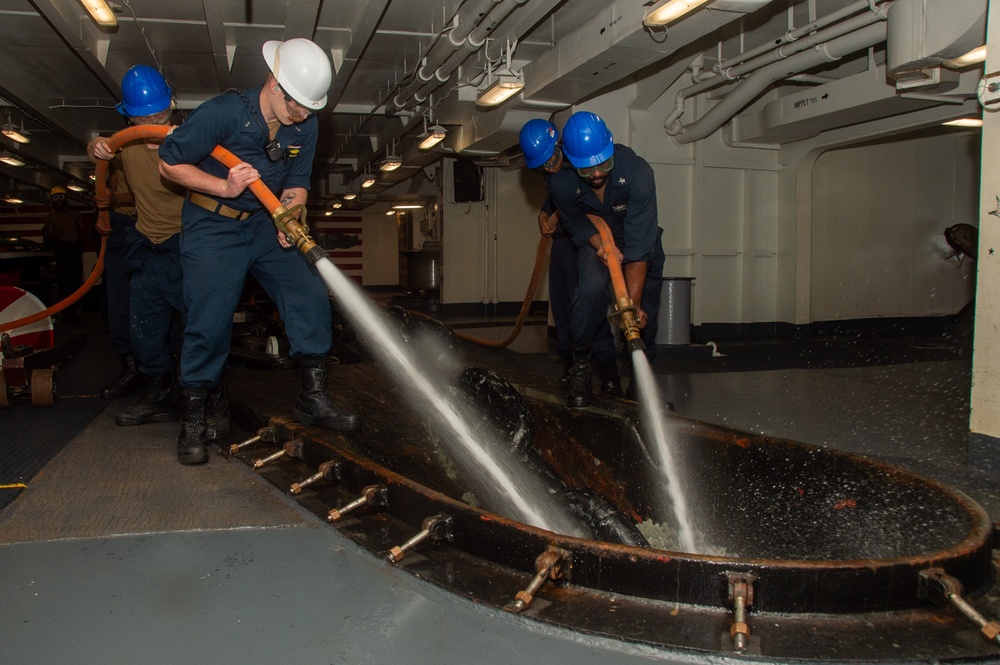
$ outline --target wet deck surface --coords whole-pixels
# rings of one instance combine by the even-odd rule
[[[685,662],[682,654],[588,637],[467,602],[372,557],[235,460],[213,455],[208,465],[190,470],[172,462],[176,424],[116,429],[112,417],[124,402],[105,406],[92,396],[108,376],[110,355],[96,333],[88,356],[74,358],[61,370],[75,410],[97,414],[37,476],[0,480],[25,482],[28,486],[0,515],[0,621],[18,630],[0,646],[2,661],[105,663],[141,658],[145,662],[204,661],[266,663],[290,659],[306,662],[362,662],[465,663],[474,652],[486,663],[523,661],[596,663]],[[967,437],[968,360],[959,356],[924,356],[906,363],[714,371],[661,362],[657,371],[667,396],[684,416],[879,457],[935,477],[972,495],[996,520],[1000,514],[1000,454]],[[545,348],[543,326],[528,327],[511,351],[462,347],[476,361],[526,383],[555,381],[562,367]],[[297,387],[295,371],[259,373],[237,367],[232,376],[234,398],[244,391],[259,400],[256,409],[287,415]],[[727,638],[725,616],[692,621],[690,630]],[[346,364],[331,371],[331,392],[362,378]],[[48,420],[59,418],[59,405],[27,425],[37,438],[45,438]],[[0,417],[12,424],[33,407],[20,403]],[[959,619],[948,619],[973,644],[979,637]],[[483,336],[503,337],[507,328],[477,330]],[[782,640],[780,629],[770,630],[770,640]],[[874,634],[852,639],[879,641]],[[847,651],[830,657],[848,659]]]

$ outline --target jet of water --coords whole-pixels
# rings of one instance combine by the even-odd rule
[[[685,495],[680,484],[679,466],[674,456],[666,421],[663,415],[663,401],[644,350],[637,350],[632,353],[633,377],[638,383],[638,394],[640,398],[640,410],[647,432],[652,436],[659,464],[660,471],[664,477],[674,516],[678,524],[678,535],[683,552],[697,553],[692,523]]]
[[[468,417],[463,415],[432,380],[425,367],[421,367],[392,329],[380,310],[359,288],[328,260],[320,259],[315,265],[328,287],[363,330],[369,333],[369,347],[383,365],[410,389],[404,392],[420,411],[431,416],[441,429],[441,439],[465,459],[470,460],[474,468],[466,471],[485,477],[502,495],[504,501],[515,509],[516,514],[510,517],[540,528],[568,535],[583,535],[575,522],[552,505],[542,485],[528,470],[513,468],[513,458],[505,453],[497,454],[501,446],[479,443],[468,425]]]

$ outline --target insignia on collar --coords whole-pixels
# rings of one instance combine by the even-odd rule
[[[289,158],[294,158],[298,156],[301,149],[301,145],[290,145],[287,150],[288,150],[287,154]]]
[[[617,184],[619,185],[623,185],[626,183],[626,179],[623,177],[619,177],[618,180]]]

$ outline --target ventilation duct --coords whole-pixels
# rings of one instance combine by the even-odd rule
[[[464,123],[455,145],[456,150],[476,154],[496,153],[516,145],[520,126],[529,119],[539,117],[548,118],[552,112],[569,107],[610,85],[619,83],[646,66],[664,59],[678,50],[735,20],[768,4],[771,0],[717,0],[670,27],[665,41],[647,32],[641,21],[647,7],[632,0],[618,0],[600,10],[596,16],[541,55],[523,67],[525,86],[516,105],[511,104],[489,111],[474,111]]]
[[[705,6],[668,29],[665,40],[659,42],[643,27],[642,20],[646,8],[644,3],[619,0],[605,7],[593,18],[524,68],[525,86],[522,97],[529,102],[559,103],[569,106],[613,83],[617,83],[646,66],[663,59],[681,48],[737,19],[768,4],[769,0],[720,0]]]
[[[963,55],[985,43],[987,0],[896,0],[890,12],[888,33],[887,60],[890,77],[898,82],[901,87],[911,87],[924,81],[934,83],[936,78],[924,69],[938,67],[943,63]]]
[[[901,98],[893,87],[885,84],[886,72],[884,67],[877,67],[874,73],[867,71],[804,91],[793,93],[768,103],[760,111],[736,116],[727,128],[724,138],[727,144],[739,147],[759,147],[780,145],[813,137],[824,131],[930,107],[941,105],[941,100]]]
[[[883,42],[886,37],[886,23],[881,21],[840,37],[761,68],[752,73],[723,99],[697,120],[689,124],[678,127],[672,124],[667,128],[676,143],[685,144],[700,140],[711,135],[743,108],[775,83],[823,64],[834,62],[843,57]]]

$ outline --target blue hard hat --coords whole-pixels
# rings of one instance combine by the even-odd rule
[[[144,65],[134,65],[123,77],[121,84],[123,95],[123,101],[116,106],[119,113],[132,117],[139,117],[153,115],[171,107],[172,92],[159,72],[152,68]]]
[[[519,139],[520,146],[525,158],[527,167],[533,169],[545,164],[553,155],[559,138],[559,134],[554,125],[546,120],[538,119],[532,119],[525,123],[520,130]]]
[[[581,111],[572,115],[563,127],[563,149],[566,157],[574,167],[583,168],[595,166],[609,159],[614,154],[614,140],[604,121],[593,112]]]

